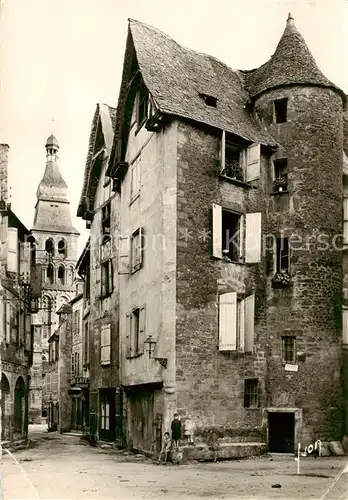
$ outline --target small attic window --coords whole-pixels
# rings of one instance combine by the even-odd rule
[[[213,96],[201,93],[200,92],[200,96],[204,101],[207,106],[213,107],[217,107],[217,98]]]
[[[283,123],[287,121],[287,107],[288,99],[286,98],[281,98],[283,99],[278,99],[274,101],[275,121],[277,123]]]
[[[138,128],[140,128],[144,122],[145,122],[148,116],[149,96],[148,90],[147,89],[143,82],[142,82],[139,88],[137,96],[137,122]]]

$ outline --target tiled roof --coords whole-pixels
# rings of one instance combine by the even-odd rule
[[[330,88],[338,92],[344,101],[347,99],[343,91],[326,78],[319,69],[304,39],[297,29],[290,13],[285,30],[271,59],[259,68],[252,71],[245,71],[245,85],[251,97],[255,97],[268,89],[281,86],[294,84],[311,85],[318,85]]]
[[[239,71],[233,70],[226,65],[210,55],[202,54],[181,46],[168,36],[156,29],[130,18],[129,23],[129,32],[132,38],[140,71],[146,86],[153,97],[160,112],[189,119],[231,132],[252,142],[258,142],[269,145],[275,145],[275,141],[267,132],[245,108],[249,96],[243,85],[243,79]],[[200,93],[217,98],[217,107],[207,106]]]

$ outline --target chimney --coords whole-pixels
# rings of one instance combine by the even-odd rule
[[[9,146],[6,144],[0,144],[0,208],[5,208],[8,200],[8,166]]]

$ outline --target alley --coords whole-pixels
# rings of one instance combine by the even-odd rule
[[[11,456],[4,450],[2,471],[4,500],[21,499],[125,499],[224,498],[305,498],[344,499],[347,491],[347,474],[343,474],[334,487],[330,489],[333,480],[346,464],[346,458],[308,458],[301,461],[301,477],[296,476],[296,464],[291,456],[277,456],[246,460],[222,462],[216,464],[207,462],[180,466],[160,466],[143,457],[97,447],[93,448],[78,437],[41,432],[31,435],[35,445],[30,449],[17,451]],[[282,488],[271,488],[275,484],[280,484]]]

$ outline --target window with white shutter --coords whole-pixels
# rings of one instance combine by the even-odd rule
[[[262,213],[247,213],[245,216],[245,263],[257,263],[261,261],[261,219]]]
[[[244,352],[253,352],[254,344],[254,332],[255,300],[255,296],[254,294],[245,298],[244,303],[244,316],[245,322],[244,331],[245,335]]]
[[[260,177],[261,152],[260,144],[256,143],[257,144],[253,144],[247,148],[247,154],[246,177],[245,181],[249,182],[256,179]]]
[[[18,273],[18,229],[16,228],[9,227],[7,231],[8,231],[7,238],[7,271],[9,272]]]
[[[127,235],[127,237],[119,236],[119,240],[118,251],[119,255],[118,262],[118,273],[121,274],[129,274],[130,272],[130,239]]]
[[[240,262],[243,255],[244,233],[244,218],[241,214],[227,210],[216,204],[213,204],[212,216],[213,218],[212,230],[213,236],[213,256],[217,258],[224,258],[233,262]]]
[[[101,328],[101,332],[100,353],[100,362],[103,366],[104,365],[110,364],[111,352],[111,330],[110,325],[103,325]]]
[[[215,204],[213,204],[212,213],[212,236],[213,256],[217,258],[222,258],[223,254],[222,253],[222,206]]]
[[[133,233],[131,240],[131,266],[132,272],[134,272],[141,268],[143,259],[143,255],[142,234],[142,230],[141,228],[139,229]]]
[[[131,315],[132,314],[128,313],[126,315],[126,326],[125,330],[126,336],[126,357],[131,357],[132,353],[132,349],[131,330]]]

